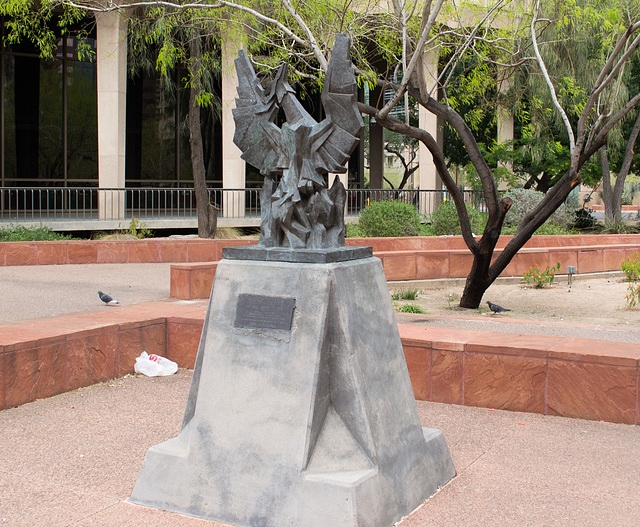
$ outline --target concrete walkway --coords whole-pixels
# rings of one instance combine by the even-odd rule
[[[170,297],[170,263],[160,263],[158,264],[88,264],[66,265],[0,266],[0,289],[2,297],[0,304],[0,324],[8,324],[24,320],[98,310],[106,308],[100,300],[96,291],[102,290],[126,305],[165,299]]]
[[[401,523],[405,527],[442,526],[640,526],[640,427],[422,402],[417,403],[423,425],[443,429],[459,475]],[[86,388],[0,412],[0,526],[33,526],[166,527],[221,525],[126,503],[149,446],[177,435],[192,374],[182,369],[175,376],[159,378],[129,377]]]
[[[443,429],[459,475],[402,523],[403,527],[442,526],[640,526],[640,427],[423,402],[416,403],[424,426]],[[217,526],[221,525],[126,503],[148,447],[178,434],[192,373],[182,370],[176,376],[160,378],[126,377],[0,412],[0,525],[23,526]],[[120,298],[124,305],[168,298],[170,264],[0,267],[3,300],[0,304],[0,324],[7,325],[19,320],[77,312],[108,310],[97,299],[98,288]]]

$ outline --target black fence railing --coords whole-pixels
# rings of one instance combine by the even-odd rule
[[[0,187],[0,219],[1,223],[82,221],[101,220],[125,220],[135,217],[142,220],[153,220],[190,219],[197,218],[196,198],[194,189],[178,188],[106,188]],[[429,214],[451,197],[446,190],[397,190],[351,189],[347,191],[346,217],[356,217],[362,209],[373,201],[391,200],[402,201],[414,205],[420,213]],[[220,218],[260,218],[260,189],[209,189],[210,200],[218,209]],[[486,211],[486,206],[481,193],[469,190],[463,190],[465,201],[480,211]]]

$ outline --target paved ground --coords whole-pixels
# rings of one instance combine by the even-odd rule
[[[125,305],[165,299],[170,296],[170,264],[104,264],[21,266],[0,266],[0,289],[2,297],[0,304],[0,324],[16,322],[21,320],[92,311],[98,309],[108,309],[98,298],[97,290],[108,293]]]
[[[90,264],[82,265],[28,266],[0,267],[0,290],[3,298],[0,304],[0,325],[5,325],[28,319],[57,316],[75,313],[118,308],[104,306],[97,294],[98,289],[108,293],[125,305],[167,299],[170,294],[170,264]],[[580,327],[564,323],[534,323],[505,316],[490,316],[466,320],[461,316],[449,317],[419,316],[413,315],[407,316],[399,314],[397,319],[403,323],[414,323],[442,327],[511,333],[541,334],[546,335],[587,338],[640,343],[640,328],[630,326],[628,331],[584,324]]]
[[[459,475],[402,523],[403,527],[445,526],[639,526],[640,517],[640,427],[431,403],[417,402],[423,425],[443,429]],[[64,394],[0,412],[0,526],[167,527],[221,525],[126,503],[149,446],[178,434],[191,374],[183,369],[177,375],[161,378],[129,377]]]
[[[405,527],[440,526],[640,526],[640,427],[422,402],[417,403],[423,425],[442,429],[452,453],[459,476],[402,523]],[[0,412],[0,526],[152,526],[157,527],[222,525],[137,506],[126,503],[148,447],[178,434],[191,374],[181,370],[176,376],[161,378],[127,377]],[[0,303],[0,323],[73,312],[115,309],[102,306],[97,297],[98,288],[111,293],[127,304],[169,297],[169,264],[113,265],[44,266],[0,268],[2,299]],[[525,333],[529,326],[525,324],[511,328]]]

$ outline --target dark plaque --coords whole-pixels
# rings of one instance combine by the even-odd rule
[[[240,294],[238,298],[234,327],[258,329],[277,329],[290,331],[292,325],[293,313],[295,306],[295,298],[287,297],[276,297],[246,294]]]

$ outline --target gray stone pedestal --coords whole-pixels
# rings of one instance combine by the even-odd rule
[[[388,290],[380,261],[371,257],[357,260],[321,264],[239,260],[222,260],[218,265],[181,432],[177,437],[150,448],[129,501],[140,504],[239,525],[266,527],[366,527],[389,526],[416,507],[456,474],[442,432],[420,425]]]

